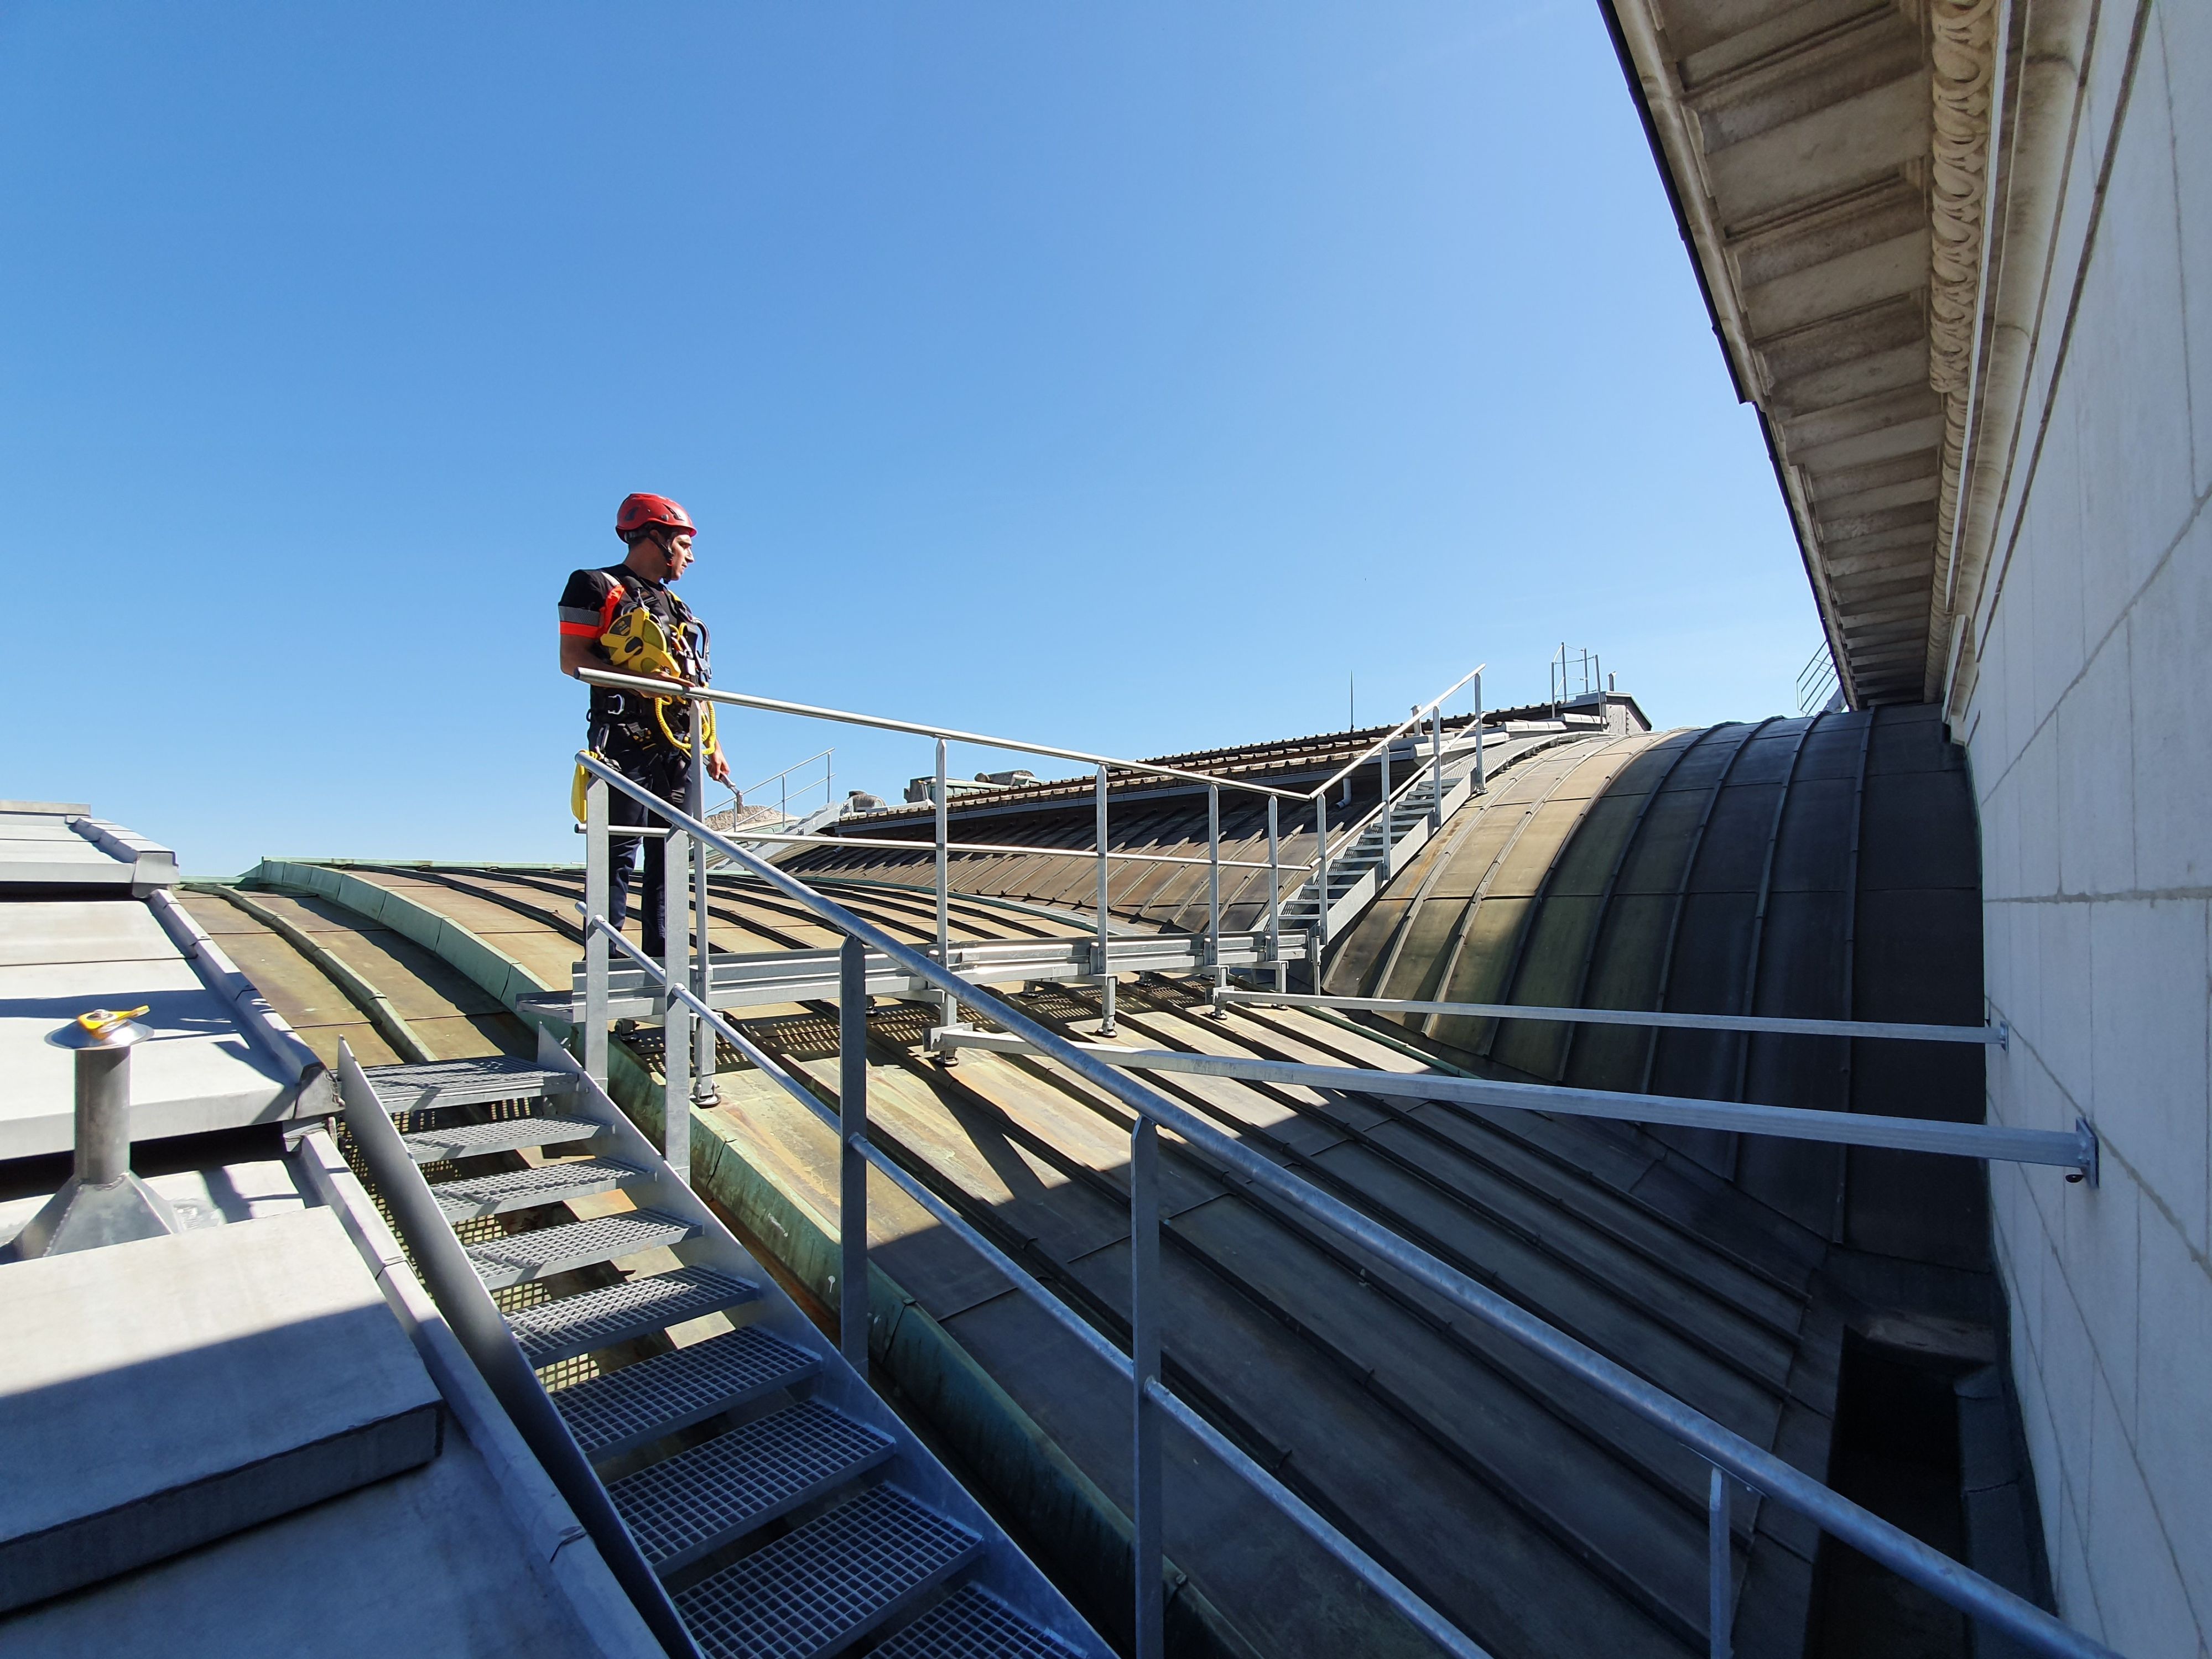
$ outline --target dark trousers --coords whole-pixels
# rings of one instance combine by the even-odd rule
[[[657,960],[665,959],[665,873],[666,842],[664,837],[626,836],[610,835],[610,920],[617,929],[625,923],[629,911],[629,880],[643,842],[641,929],[644,952]],[[608,754],[609,763],[626,777],[676,805],[684,805],[689,782],[689,763],[687,757],[665,750],[636,751],[617,749]],[[609,817],[611,828],[666,828],[663,819],[621,791],[610,790]]]

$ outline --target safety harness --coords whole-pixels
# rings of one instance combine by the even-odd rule
[[[674,629],[666,629],[645,603],[642,593],[631,590],[617,599],[612,618],[597,638],[615,672],[642,676],[670,675],[695,685],[705,684],[708,677],[709,632],[678,599],[663,592],[674,614]],[[611,693],[616,714],[623,713],[629,696],[642,696],[651,707],[652,726],[629,720],[620,728],[649,741],[654,730],[669,749],[689,758],[693,738],[704,744],[708,756],[720,754],[714,709],[709,703],[692,702],[689,738],[679,738],[670,725],[669,712],[678,698],[617,690]],[[584,822],[591,775],[579,764],[572,785],[572,809],[578,822]],[[605,763],[603,750],[614,728],[594,729],[594,745],[586,752]]]

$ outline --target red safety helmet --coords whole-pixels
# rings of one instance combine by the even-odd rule
[[[696,526],[688,514],[677,501],[656,494],[634,493],[625,497],[618,510],[616,527],[618,537],[627,543],[647,528],[660,527],[674,534],[696,535]]]

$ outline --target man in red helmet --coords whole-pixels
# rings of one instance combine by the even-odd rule
[[[708,680],[708,632],[671,589],[691,562],[695,525],[682,506],[663,495],[632,493],[618,508],[616,530],[629,549],[621,564],[572,572],[559,603],[560,662],[562,672],[574,678],[585,667],[615,666],[601,640],[641,609],[657,623],[678,665],[678,673],[648,675],[703,686]],[[591,690],[587,744],[623,775],[663,798],[683,805],[689,787],[692,705],[595,686]],[[665,954],[665,839],[611,836],[610,919],[619,927],[628,915],[629,877],[641,838],[644,840],[641,929],[645,952],[657,958]],[[662,827],[659,819],[621,792],[611,792],[610,823],[619,827]],[[727,764],[717,747],[707,757],[708,772],[726,786]]]

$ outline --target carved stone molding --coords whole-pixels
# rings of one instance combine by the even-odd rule
[[[1944,400],[1944,419],[1935,544],[1937,580],[1932,584],[1929,672],[1931,682],[1940,674],[1949,619],[1945,592],[1960,493],[1978,331],[1995,74],[1996,0],[1929,0],[1934,141],[1929,173],[1931,260],[1929,310],[1929,378],[1932,387]]]

